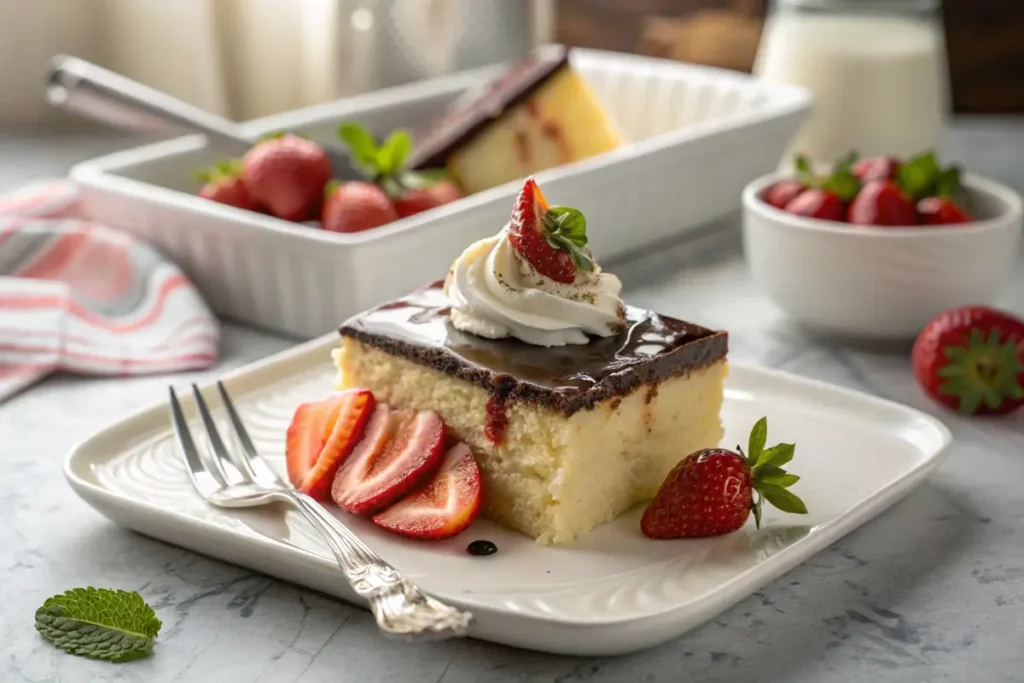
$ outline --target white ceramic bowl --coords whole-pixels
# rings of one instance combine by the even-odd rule
[[[796,216],[770,206],[760,199],[763,190],[786,175],[772,174],[751,182],[743,192],[744,252],[754,280],[777,306],[802,325],[827,333],[881,339],[914,338],[928,321],[945,309],[971,304],[991,304],[1002,292],[1021,257],[1022,203],[1019,193],[994,181],[967,174],[962,180],[971,197],[973,212],[980,220],[963,226],[894,228],[866,227]]]

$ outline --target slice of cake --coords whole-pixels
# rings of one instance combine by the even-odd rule
[[[680,458],[702,448],[717,446],[723,434],[720,412],[726,375],[727,334],[623,304],[618,297],[621,287],[616,277],[600,270],[587,246],[585,218],[576,209],[549,206],[531,178],[526,181],[510,222],[498,235],[470,245],[456,261],[446,280],[349,319],[341,326],[342,346],[334,353],[341,385],[369,388],[379,400],[398,408],[437,411],[451,431],[474,450],[484,479],[484,515],[545,543],[566,543],[651,497]]]
[[[485,87],[460,100],[416,146],[409,159],[409,168],[420,169],[446,167],[467,193],[475,193],[550,168],[590,157],[614,149],[622,144],[622,136],[587,84],[572,68],[568,59],[568,49],[562,46],[545,46]]]

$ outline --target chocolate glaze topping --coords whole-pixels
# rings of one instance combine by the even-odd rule
[[[411,169],[435,168],[444,166],[450,154],[515,105],[525,100],[560,69],[568,64],[568,49],[560,45],[549,45],[539,49],[529,56],[513,65],[503,74],[478,92],[469,93],[466,101],[458,101],[414,147],[408,159],[407,166]]]
[[[515,339],[492,340],[456,330],[449,322],[450,306],[439,281],[408,296],[353,317],[340,326],[340,335],[353,338],[383,351],[484,387],[502,402],[509,399],[535,402],[568,415],[590,408],[607,399],[626,395],[642,385],[653,385],[666,378],[681,375],[721,359],[727,354],[728,334],[637,308],[625,307],[626,322],[622,332],[607,338],[594,337],[588,344],[548,348],[528,344]]]

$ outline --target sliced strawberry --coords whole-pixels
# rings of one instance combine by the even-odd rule
[[[515,250],[541,274],[557,282],[569,284],[576,279],[577,269],[594,270],[593,262],[587,250],[586,222],[581,211],[567,207],[550,207],[533,178],[528,176],[516,200],[510,223],[511,233],[509,238]]]
[[[301,404],[296,411],[287,432],[286,443],[286,460],[289,479],[297,489],[319,500],[327,498],[332,482],[339,467],[362,437],[368,421],[375,408],[375,400],[371,391],[360,389],[350,389],[322,401]]]
[[[381,527],[402,535],[424,539],[443,539],[456,535],[468,527],[475,518],[480,509],[482,488],[480,473],[474,456],[466,444],[459,443],[445,453],[442,464],[436,475],[424,485],[396,503],[373,517],[373,522]]]
[[[332,499],[342,508],[356,514],[372,514],[385,508],[429,478],[441,463],[444,452],[444,423],[438,414],[432,411],[393,411],[381,404],[376,410],[366,429],[364,438],[338,471],[331,490]]]

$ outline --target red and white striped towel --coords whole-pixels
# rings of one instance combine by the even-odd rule
[[[218,360],[219,323],[183,273],[154,249],[124,233],[89,221],[80,214],[75,187],[65,180],[38,183],[0,198],[0,402],[57,369],[93,375],[134,375],[180,371],[209,367]]]

